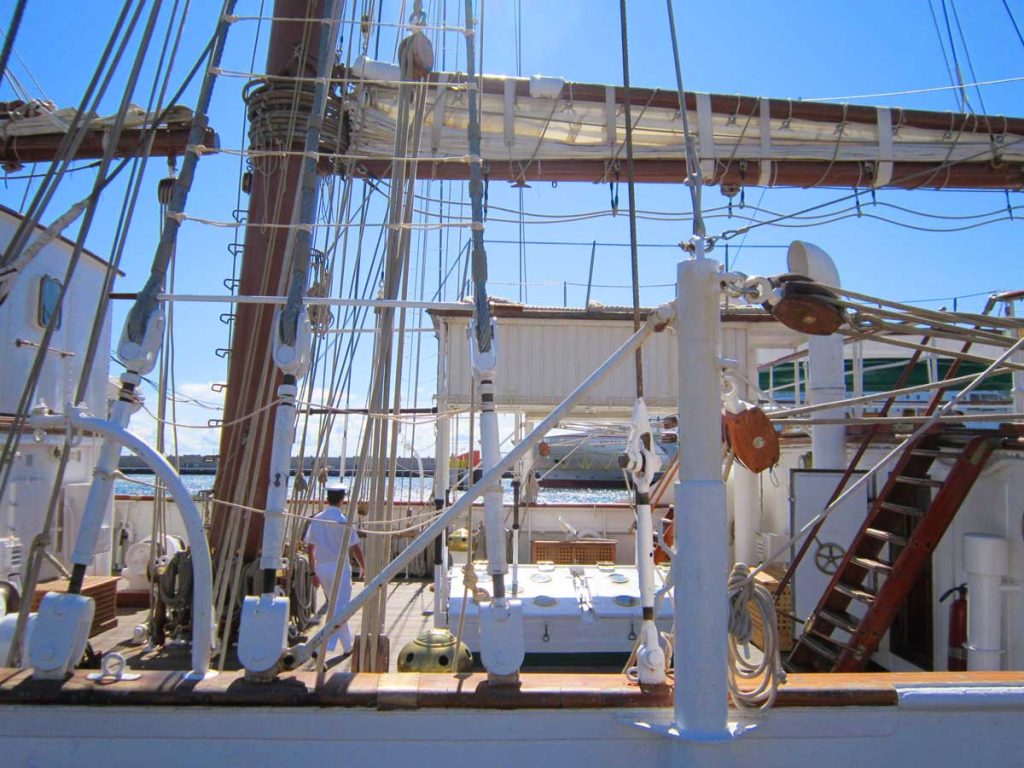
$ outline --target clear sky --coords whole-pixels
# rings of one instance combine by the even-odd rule
[[[849,97],[852,102],[942,110],[958,109],[958,94],[951,90],[893,96],[874,95],[949,86],[946,14],[965,82],[1024,77],[1024,46],[1001,0],[817,0],[678,0],[675,5],[686,85],[691,90],[803,99]],[[1017,219],[959,232],[920,231],[873,218],[880,216],[927,229],[951,229],[965,224],[958,216],[1006,209],[1022,202],[1020,192],[949,193],[881,191],[872,207],[870,194],[861,195],[862,215],[815,227],[761,227],[730,246],[730,264],[752,274],[784,271],[785,246],[795,237],[815,242],[833,254],[846,285],[861,291],[940,307],[958,296],[960,308],[977,308],[988,291],[1024,287]],[[518,24],[515,0],[487,0],[484,8],[483,55],[486,73],[552,75],[583,82],[622,83],[618,2],[611,0],[523,0]],[[627,244],[626,189],[620,191],[622,213],[578,224],[527,225],[525,273],[521,275],[518,244],[519,230],[514,214],[496,214],[494,208],[519,206],[519,192],[502,183],[490,185],[492,219],[487,228],[493,294],[519,299],[521,287],[531,304],[581,306],[591,242]],[[11,71],[31,97],[46,96],[60,106],[76,106],[121,4],[110,0],[38,0],[29,5],[15,48]],[[179,392],[215,406],[219,398],[209,386],[225,379],[225,364],[214,350],[226,344],[226,328],[217,321],[226,305],[179,307],[176,318],[176,385]],[[661,0],[629,0],[631,78],[634,85],[675,89],[665,5]],[[177,292],[223,293],[222,280],[230,275],[233,231],[189,223],[181,230]],[[167,173],[160,159],[149,163],[122,268],[128,273],[115,290],[134,291],[144,283],[157,239],[156,181]],[[238,205],[239,158],[225,155],[202,159],[187,213],[224,222]],[[564,214],[609,210],[609,189],[601,184],[536,184],[522,193],[525,210]],[[629,303],[629,250],[623,247],[598,246],[592,298],[608,304]],[[245,147],[241,94],[244,78],[223,77],[217,86],[211,120],[226,148]],[[680,253],[671,247],[645,247],[639,252],[644,304],[667,301]],[[219,1],[193,0],[171,83],[176,87],[212,33]],[[254,21],[233,24],[224,68],[243,71],[262,68],[267,29]],[[789,213],[843,195],[847,190],[763,190],[751,187],[745,191],[746,204]],[[967,89],[971,109],[1015,116],[1024,115],[1024,81]],[[111,188],[87,245],[102,255],[108,254],[123,202],[124,184]],[[682,184],[640,186],[637,206],[643,210],[689,212],[689,197]],[[639,222],[640,243],[665,246],[689,237],[690,223]],[[13,170],[0,191],[0,202],[17,209],[34,190],[24,176],[43,168]],[[435,41],[438,68],[465,69],[461,35],[449,33]],[[426,258],[425,290],[428,297],[436,291],[436,235],[428,236],[414,254],[414,284],[418,286],[420,258]],[[91,171],[83,170],[57,197],[44,218],[47,223],[90,189]],[[434,388],[435,344],[425,335],[417,402],[427,406]],[[217,437],[214,430],[181,430],[181,451],[215,452]],[[461,24],[462,1],[425,0],[429,18]],[[352,405],[362,405],[368,368],[364,354],[353,371]],[[157,59],[150,55],[133,101],[146,104]],[[180,421],[199,425],[218,413],[192,404],[181,407]],[[126,61],[99,111],[114,112],[130,61]],[[393,59],[394,30],[382,31],[378,58]],[[740,218],[711,218],[710,234],[742,225]],[[237,15],[260,15],[261,0],[240,0]],[[384,2],[382,19],[397,22],[401,2]],[[713,188],[704,195],[707,208],[721,206],[725,201]],[[414,440],[421,449],[431,451],[430,431],[421,429]],[[1018,24],[1024,21],[1024,1],[1007,1]],[[153,422],[140,413],[135,428],[151,434]],[[167,1],[157,33],[162,36],[174,2]],[[126,307],[118,305],[113,323],[116,341]],[[13,2],[0,2],[0,24],[6,25]],[[16,97],[11,81],[5,81],[0,98]],[[456,285],[447,285],[442,298],[457,299]],[[192,86],[181,101],[191,106],[197,91]],[[451,259],[458,250],[458,234],[448,244]],[[946,219],[916,215],[890,206],[899,206]],[[539,242],[570,241],[579,246],[543,245]],[[436,196],[437,185],[422,191]]]

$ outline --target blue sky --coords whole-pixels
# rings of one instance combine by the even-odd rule
[[[808,99],[877,94],[950,85],[928,0],[790,1],[773,2],[689,0],[675,4],[686,85],[690,90]],[[977,308],[984,299],[969,294],[1024,287],[1019,247],[1020,221],[1004,222],[960,233],[920,232],[869,218],[874,214],[946,228],[957,222],[925,219],[871,204],[867,194],[861,198],[863,216],[813,228],[760,228],[730,247],[730,261],[740,270],[758,274],[783,271],[786,243],[797,238],[813,241],[832,253],[848,287],[901,300],[961,298],[960,308]],[[120,4],[106,0],[40,0],[29,5],[16,45],[13,71],[32,96],[45,95],[60,106],[76,105]],[[521,71],[585,82],[622,82],[618,8],[615,0],[522,0]],[[526,245],[525,291],[530,303],[582,305],[585,281],[591,241],[628,243],[628,219],[624,213],[580,224],[527,226],[528,241],[571,241],[579,246]],[[1024,76],[1024,49],[1000,0],[961,0],[955,5],[967,45],[966,54],[952,16],[951,27],[967,82]],[[178,390],[209,403],[218,401],[208,385],[225,379],[224,362],[213,350],[226,344],[226,329],[216,319],[227,306],[179,308],[176,321]],[[664,2],[657,0],[630,0],[630,73],[634,86],[675,88]],[[181,230],[177,292],[219,293],[230,270],[231,231],[189,223]],[[117,290],[134,291],[144,282],[156,242],[158,219],[154,185],[167,171],[161,159],[150,162]],[[238,199],[238,157],[212,156],[202,159],[188,209],[190,215],[228,221]],[[514,0],[489,0],[484,7],[484,69],[489,73],[517,74],[517,37]],[[1004,209],[1008,202],[1005,193],[947,193],[881,191],[876,201],[948,216]],[[522,194],[526,210],[565,213],[608,210],[609,188],[591,184],[535,185]],[[493,295],[520,297],[518,246],[496,241],[518,239],[518,226],[492,221],[487,229]],[[629,302],[629,250],[603,245],[597,249],[594,283],[604,286],[593,290],[593,298],[612,305]],[[210,117],[226,148],[244,147],[240,78],[221,78]],[[219,1],[193,0],[172,83],[176,86],[212,32]],[[789,213],[843,195],[847,190],[748,190],[746,203]],[[1024,113],[1024,81],[968,91],[973,109],[1018,116]],[[255,21],[234,23],[224,68],[248,71],[253,56],[261,69],[266,27],[257,45]],[[661,247],[640,249],[641,284],[656,287],[673,281],[678,250]],[[639,186],[639,209],[688,212],[690,198],[682,185]],[[123,184],[111,189],[87,244],[99,254],[107,253],[122,205]],[[946,110],[957,108],[957,94],[950,91],[855,99],[859,103]],[[639,242],[666,246],[689,236],[689,224],[639,222]],[[90,173],[75,174],[44,217],[48,222],[89,191]],[[464,52],[458,34],[434,43],[439,67],[465,69]],[[31,166],[13,172],[0,190],[0,203],[20,208]],[[434,345],[425,337],[418,405],[429,405],[436,359]],[[182,450],[215,451],[216,432],[189,429],[183,433]],[[493,183],[490,205],[517,208],[519,192]],[[364,355],[353,372],[352,404],[362,404],[367,365]],[[427,238],[427,296],[436,290],[436,238]],[[156,57],[149,58],[134,102],[145,103]],[[670,299],[671,288],[649,287],[642,292],[647,305]],[[178,417],[188,423],[202,423],[214,413],[187,406]],[[380,59],[392,59],[395,33],[389,29],[381,35]],[[710,234],[737,227],[741,220],[710,219]],[[238,15],[259,15],[260,0],[240,0]],[[447,0],[448,24],[457,24],[463,3]],[[384,2],[383,20],[397,21],[399,2]],[[114,112],[120,88],[113,87],[100,112]],[[706,191],[705,206],[721,206],[724,200],[714,189]],[[1018,22],[1024,21],[1024,2],[1009,0]],[[114,320],[115,340],[127,306],[118,306]],[[6,25],[12,2],[0,3],[0,24]],[[944,36],[942,0],[931,0]],[[415,443],[429,449],[429,430],[419,430]],[[426,1],[424,6],[435,19],[441,0]],[[10,82],[3,83],[0,98],[15,97]],[[153,427],[142,415],[136,427],[146,432]],[[191,106],[197,89],[191,88],[182,102]],[[1013,191],[1009,202],[1019,206],[1023,196]]]

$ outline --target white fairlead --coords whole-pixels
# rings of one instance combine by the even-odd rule
[[[654,477],[661,467],[661,461],[655,451],[648,410],[643,398],[637,398],[633,410],[632,423],[626,453],[620,457],[620,464],[632,474],[636,501],[636,525],[635,542],[642,615],[642,621],[636,653],[638,681],[643,684],[662,684],[666,681],[665,654],[660,645],[658,629],[655,622],[654,541],[650,492]]]
[[[503,513],[502,487],[497,481],[486,488],[484,495],[486,548],[488,561],[488,571],[492,579],[492,601],[481,607],[480,616],[481,656],[490,679],[508,682],[517,676],[525,656],[521,600],[506,597],[504,579],[508,571]],[[499,347],[496,323],[491,319],[491,344],[487,351],[480,350],[475,318],[469,326],[472,367],[480,396],[480,436],[482,466],[485,473],[497,466],[501,461],[497,416],[494,399]]]
[[[299,311],[294,345],[284,341],[281,326],[282,309],[277,309],[273,321],[273,359],[285,376],[277,391],[279,401],[275,412],[270,463],[270,472],[260,558],[261,583],[260,596],[247,596],[243,602],[237,652],[249,679],[259,680],[272,679],[276,671],[277,662],[287,645],[287,633],[290,614],[289,597],[276,595],[276,574],[284,565],[282,558],[285,537],[288,488],[292,447],[295,439],[297,380],[309,370],[311,330],[308,314],[303,310]]]

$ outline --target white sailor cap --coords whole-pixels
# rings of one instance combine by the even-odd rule
[[[344,483],[330,483],[326,485],[325,490],[328,493],[339,493],[339,492],[347,494],[348,488]]]

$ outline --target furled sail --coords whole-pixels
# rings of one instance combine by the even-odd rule
[[[690,125],[694,127],[705,183],[751,185],[965,188],[1020,188],[1024,182],[1024,118],[1014,118],[687,92],[686,103]],[[554,78],[509,78],[481,77],[481,155],[491,179],[611,181],[616,178],[624,158],[623,91],[620,87],[567,82]],[[355,85],[345,99],[349,143],[338,151],[360,162],[364,172],[387,176],[398,108],[398,77],[391,66],[363,59],[346,73]],[[432,178],[468,178],[470,158],[466,142],[467,107],[465,74],[433,73],[423,85],[427,90],[420,158],[420,175]],[[685,176],[683,128],[676,91],[632,88],[630,98],[634,116],[633,142],[639,182],[680,182]]]

